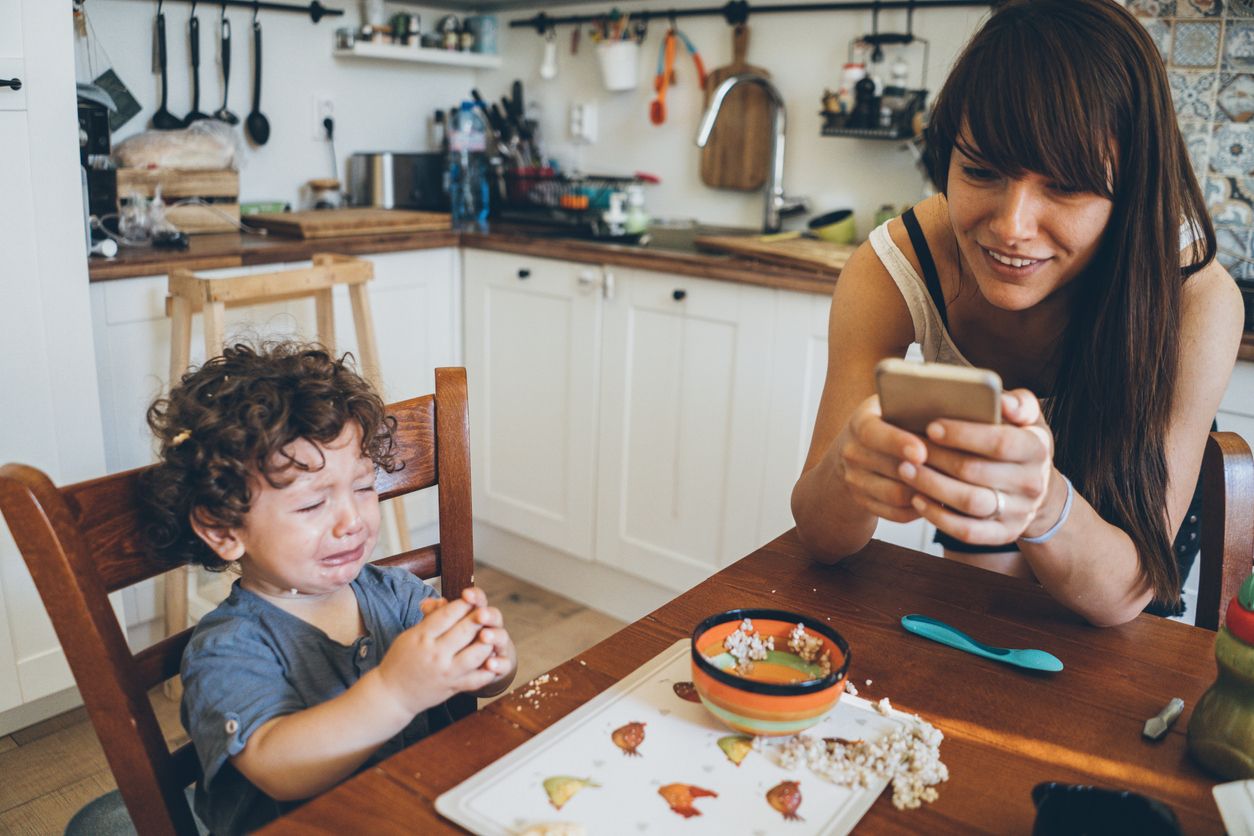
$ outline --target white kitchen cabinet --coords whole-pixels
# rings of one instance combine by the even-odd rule
[[[828,357],[828,320],[831,296],[785,291],[779,291],[776,318],[776,333],[771,381],[767,468],[762,501],[759,535],[764,541],[794,525],[790,507],[791,491],[802,470],[809,448],[826,374]],[[876,539],[915,549],[939,554],[941,549],[930,541],[935,528],[922,519],[904,524],[880,520],[874,535]],[[912,345],[907,353],[907,359],[921,360],[918,345]]]
[[[0,78],[22,78],[22,90],[0,89],[0,247],[0,356],[4,357],[3,406],[0,410],[0,462],[21,462],[38,467],[60,484],[100,474],[103,460],[94,365],[91,356],[85,244],[74,97],[73,24],[65,9],[35,0],[0,0]],[[73,679],[29,573],[6,527],[0,520],[0,736],[68,708],[74,700]]]
[[[463,253],[465,300],[465,359],[469,383],[474,505],[476,515],[496,526],[584,560],[592,560],[596,465],[596,428],[604,271],[593,266],[513,254],[468,250]]]
[[[766,452],[767,404],[764,395],[769,386],[775,291],[761,287],[619,268],[614,296],[606,301],[600,431],[596,559],[679,591],[687,589],[760,544],[757,525]]]

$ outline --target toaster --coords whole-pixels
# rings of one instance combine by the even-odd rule
[[[348,186],[350,203],[355,206],[449,211],[449,199],[445,185],[445,156],[438,152],[365,152],[353,154],[348,161]]]

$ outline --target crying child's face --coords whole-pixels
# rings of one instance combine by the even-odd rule
[[[245,588],[264,594],[290,596],[295,589],[300,595],[323,595],[333,592],[354,580],[370,556],[377,540],[380,521],[379,501],[375,488],[375,463],[361,451],[361,430],[352,420],[334,441],[322,445],[301,438],[283,450],[283,457],[296,463],[277,474],[281,487],[275,487],[259,476],[252,484],[252,502],[242,526],[232,531],[241,546],[239,556]]]

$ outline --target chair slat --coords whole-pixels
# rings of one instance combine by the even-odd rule
[[[134,660],[137,677],[146,689],[166,681],[179,673],[183,653],[191,637],[192,629],[189,628],[159,641],[135,655]]]
[[[403,462],[404,467],[392,473],[378,473],[376,480],[376,487],[382,500],[435,485],[437,480],[436,451],[436,421],[434,396],[425,396],[390,405],[387,413],[397,419],[396,450],[399,461]]]
[[[374,561],[375,565],[389,568],[396,567],[404,568],[412,574],[425,580],[441,575],[440,544],[432,545],[412,550],[386,558]]]

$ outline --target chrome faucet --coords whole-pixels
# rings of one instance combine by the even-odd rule
[[[783,187],[786,117],[785,103],[778,89],[764,76],[754,73],[740,73],[732,76],[723,81],[715,91],[702,118],[696,142],[697,147],[705,148],[725,97],[739,83],[754,83],[765,90],[771,103],[773,118],[773,136],[771,146],[772,164],[765,186],[765,203],[763,219],[763,230],[767,233],[779,232],[781,225],[781,216],[808,209],[808,201],[804,198],[789,198],[785,196]]]

